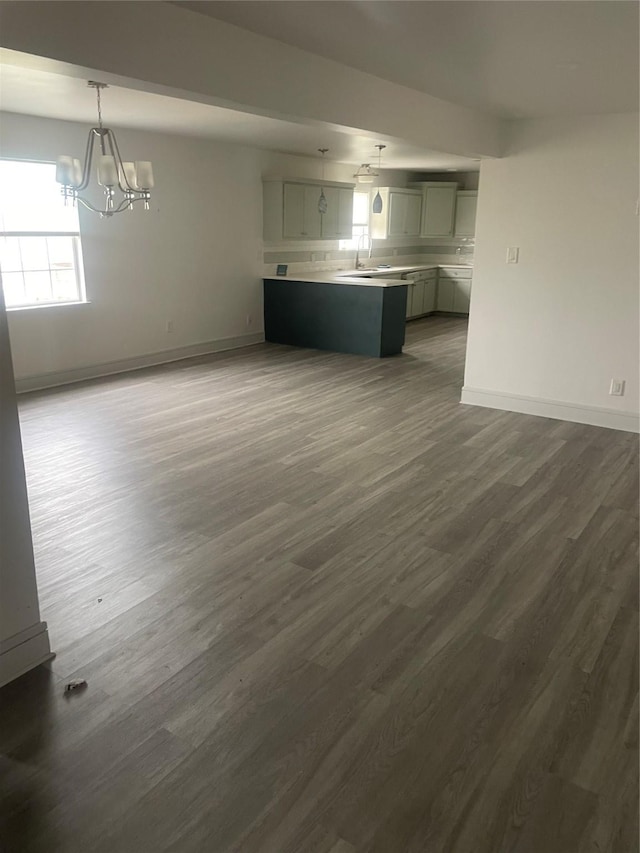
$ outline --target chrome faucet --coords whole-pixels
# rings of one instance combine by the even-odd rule
[[[360,262],[360,250],[365,247],[362,244],[363,239],[368,241],[368,259],[372,258],[371,257],[372,251],[372,241],[368,234],[363,234],[359,236],[357,244],[355,262],[355,269],[361,269],[365,267],[364,263]]]

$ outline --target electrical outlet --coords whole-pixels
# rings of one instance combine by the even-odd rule
[[[509,247],[507,250],[507,254],[506,263],[509,264],[517,264],[519,261],[519,247]]]
[[[611,379],[610,389],[609,394],[613,396],[624,396],[625,390],[625,380],[621,379]]]
[[[166,325],[166,332],[169,333],[173,333],[174,331],[174,321],[172,320],[167,320]]]

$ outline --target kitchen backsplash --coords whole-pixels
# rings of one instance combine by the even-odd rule
[[[474,241],[468,237],[461,240],[417,245],[389,245],[389,241],[375,241],[370,262],[367,251],[360,250],[360,258],[366,265],[389,264],[393,266],[404,266],[425,263],[473,263]],[[278,245],[265,245],[263,257],[263,275],[275,275],[277,264],[289,264],[289,273],[344,269],[352,269],[355,264],[356,250],[339,250],[336,245],[319,244],[323,247],[318,249],[318,244],[309,243],[304,246],[294,243]]]

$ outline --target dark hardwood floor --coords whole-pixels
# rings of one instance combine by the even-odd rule
[[[460,405],[466,324],[456,317],[411,323],[405,355],[383,360],[266,345],[21,398],[21,412],[42,610],[58,658],[0,691],[0,761],[3,851],[138,853],[627,853],[638,850],[638,441],[631,434]],[[88,679],[86,691],[64,698],[63,683],[72,676]]]

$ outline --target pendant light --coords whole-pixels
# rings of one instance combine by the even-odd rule
[[[318,212],[321,214],[327,214],[328,205],[326,197],[324,193],[324,188],[325,187],[321,186],[321,191],[318,202]],[[329,149],[327,148],[321,148],[317,150],[321,153],[322,159],[322,176],[321,178],[323,184],[324,182],[325,156]]]
[[[374,178],[378,177],[378,173],[373,170],[370,164],[366,163],[361,165],[357,172],[353,176],[359,184],[366,183],[373,183]]]
[[[377,193],[374,199],[372,209],[374,214],[378,214],[382,212],[383,206],[383,201],[378,189]],[[380,173],[381,155],[381,151],[387,146],[383,144],[379,144],[375,146],[378,150],[378,176]]]

